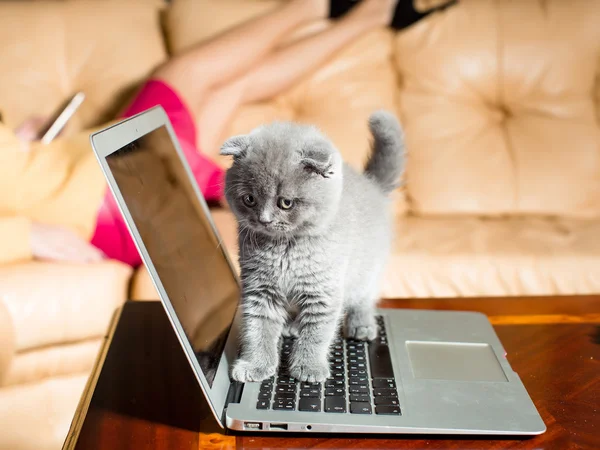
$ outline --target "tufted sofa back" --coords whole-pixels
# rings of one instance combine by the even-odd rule
[[[365,36],[291,90],[270,101],[241,108],[226,134],[244,133],[263,122],[276,119],[290,119],[318,124],[334,141],[348,162],[359,168],[367,157],[369,137],[365,119],[375,108],[395,109],[404,125],[409,156],[404,190],[398,193],[398,211],[426,216],[455,215],[554,215],[586,218],[600,216],[600,7],[598,0],[460,0],[458,5],[431,16],[400,33],[382,29]],[[62,2],[0,2],[0,41],[11,45],[0,45],[0,109],[11,124],[33,113],[47,114],[76,89],[84,89],[89,96],[77,127],[89,127],[109,118],[131,91],[169,52],[175,55],[241,21],[268,10],[282,0],[174,0],[167,6],[153,0],[66,0]],[[299,31],[291,40],[329,25],[322,23]],[[218,157],[218,148],[202,149],[225,166],[230,162]]]
[[[600,3],[593,0],[461,0],[458,5],[431,17],[398,34],[382,30],[364,37],[298,86],[270,102],[241,108],[228,133],[243,133],[267,119],[291,119],[316,123],[332,138],[349,162],[360,167],[368,152],[367,116],[376,108],[396,108],[405,128],[409,158],[404,199],[399,199],[401,210],[421,215],[473,214],[490,216],[524,214],[594,217],[600,216],[600,99]],[[178,0],[167,14],[167,32],[172,52],[176,53],[276,4],[278,0]],[[217,158],[217,149],[204,149]]]
[[[62,103],[79,90],[86,92],[86,100],[70,125],[70,131],[92,127],[112,119],[118,110],[155,66],[166,59],[167,54],[160,26],[160,11],[164,4],[159,0],[98,0],[24,1],[10,0],[0,2],[0,110],[6,123],[15,126],[31,115],[51,115]]]

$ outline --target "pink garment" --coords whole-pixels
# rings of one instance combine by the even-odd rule
[[[196,129],[193,117],[181,98],[169,85],[162,81],[156,80],[149,80],[143,87],[121,117],[130,117],[158,105],[163,107],[170,120],[181,147],[194,175],[199,188],[207,200],[220,200],[223,196],[223,181],[224,171],[212,161],[198,152],[196,145]],[[96,227],[91,243],[105,253],[108,258],[119,260],[135,267],[140,265],[142,261],[112,194],[108,188],[98,215]]]

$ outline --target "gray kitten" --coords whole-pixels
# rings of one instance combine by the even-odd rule
[[[275,374],[279,363],[279,342],[282,335],[297,336],[289,362],[290,375],[302,381],[320,382],[329,377],[328,353],[342,317],[346,315],[346,337],[368,341],[376,337],[377,330],[374,318],[374,306],[379,297],[380,281],[391,245],[392,231],[388,194],[397,186],[403,167],[403,138],[400,126],[393,114],[381,111],[370,116],[369,126],[374,139],[372,153],[363,174],[358,173],[345,163],[330,141],[312,126],[277,122],[257,128],[249,134],[230,138],[221,148],[221,155],[233,155],[234,161],[226,176],[226,198],[238,221],[239,239],[239,258],[242,286],[242,353],[232,367],[232,378],[242,382],[263,380]]]

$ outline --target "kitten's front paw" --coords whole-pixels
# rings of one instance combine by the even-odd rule
[[[301,381],[312,382],[322,382],[330,376],[329,364],[326,362],[306,362],[293,363],[289,370],[291,376]]]
[[[363,341],[367,340],[370,341],[376,338],[378,333],[377,330],[377,325],[373,324],[366,325],[362,324],[348,324],[345,334],[347,339],[354,339]]]
[[[354,310],[349,313],[346,319],[345,337],[349,339],[354,339],[363,341],[367,340],[370,341],[376,338],[378,333],[377,325],[372,311]]]
[[[263,361],[259,363],[250,362],[239,358],[233,365],[231,375],[234,380],[242,382],[256,382],[261,381],[275,375],[277,369],[277,365],[270,365]]]

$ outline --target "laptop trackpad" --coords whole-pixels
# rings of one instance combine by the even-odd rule
[[[508,381],[500,364],[489,344],[457,343],[413,341],[407,341],[406,344],[412,369],[415,379],[428,379],[462,381],[499,381],[504,382]]]

